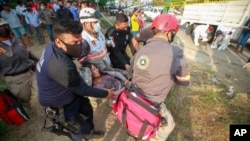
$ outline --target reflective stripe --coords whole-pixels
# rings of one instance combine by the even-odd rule
[[[190,79],[190,74],[189,74],[182,76],[177,76],[176,74],[176,78],[180,81],[189,81]]]

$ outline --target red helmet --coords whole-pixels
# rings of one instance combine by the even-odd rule
[[[176,33],[178,30],[178,22],[174,15],[166,14],[160,14],[162,15],[158,15],[157,18],[156,16],[152,23],[151,28],[151,29],[155,28],[166,32],[172,30],[174,30]]]

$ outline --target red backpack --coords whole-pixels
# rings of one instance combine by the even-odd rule
[[[155,108],[151,102],[143,98],[141,95],[130,90],[124,90],[121,94],[117,95],[114,102],[112,103],[113,109],[115,113],[117,118],[123,125],[127,130],[128,134],[136,139],[143,140],[148,140],[156,135],[156,131],[159,129],[161,121],[161,117],[159,113],[158,109]]]
[[[13,96],[9,90],[0,91],[0,120],[2,120],[11,125],[14,125],[19,126],[23,124],[23,123],[29,119],[28,115],[27,114],[24,110],[21,104],[17,99],[17,98]]]

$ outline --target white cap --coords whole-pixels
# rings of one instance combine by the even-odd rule
[[[80,11],[79,16],[79,18],[81,23],[88,22],[94,22],[99,20],[95,17],[95,9],[91,8],[84,8]]]
[[[8,24],[8,22],[2,18],[0,18],[0,26],[6,24]]]

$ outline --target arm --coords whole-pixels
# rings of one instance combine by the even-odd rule
[[[113,54],[117,61],[125,67],[125,68],[129,66],[129,65],[126,61],[126,60],[121,51],[119,48],[117,43],[115,43],[115,47],[112,47],[111,49],[113,52]]]
[[[175,55],[173,67],[177,69],[176,70],[174,73],[175,83],[178,85],[186,86],[190,85],[190,74],[189,67],[186,62],[184,58],[183,52],[182,50],[178,48],[179,49],[175,49],[177,48],[177,46],[174,50]]]
[[[139,43],[136,39],[136,37],[133,37],[131,40],[132,46],[136,52],[139,50]],[[139,35],[138,33],[137,35]]]
[[[75,67],[74,64],[64,64],[64,65],[57,62],[51,62],[49,66],[49,73],[51,78],[55,81],[67,88],[68,88],[76,94],[82,96],[87,96],[98,97],[102,98],[106,97],[108,98],[111,94],[112,96],[111,91],[102,90],[90,87],[91,86],[88,86],[80,76]],[[61,70],[56,69],[54,68],[59,68]],[[62,73],[57,73],[60,72]],[[55,66],[56,63],[56,67]]]

